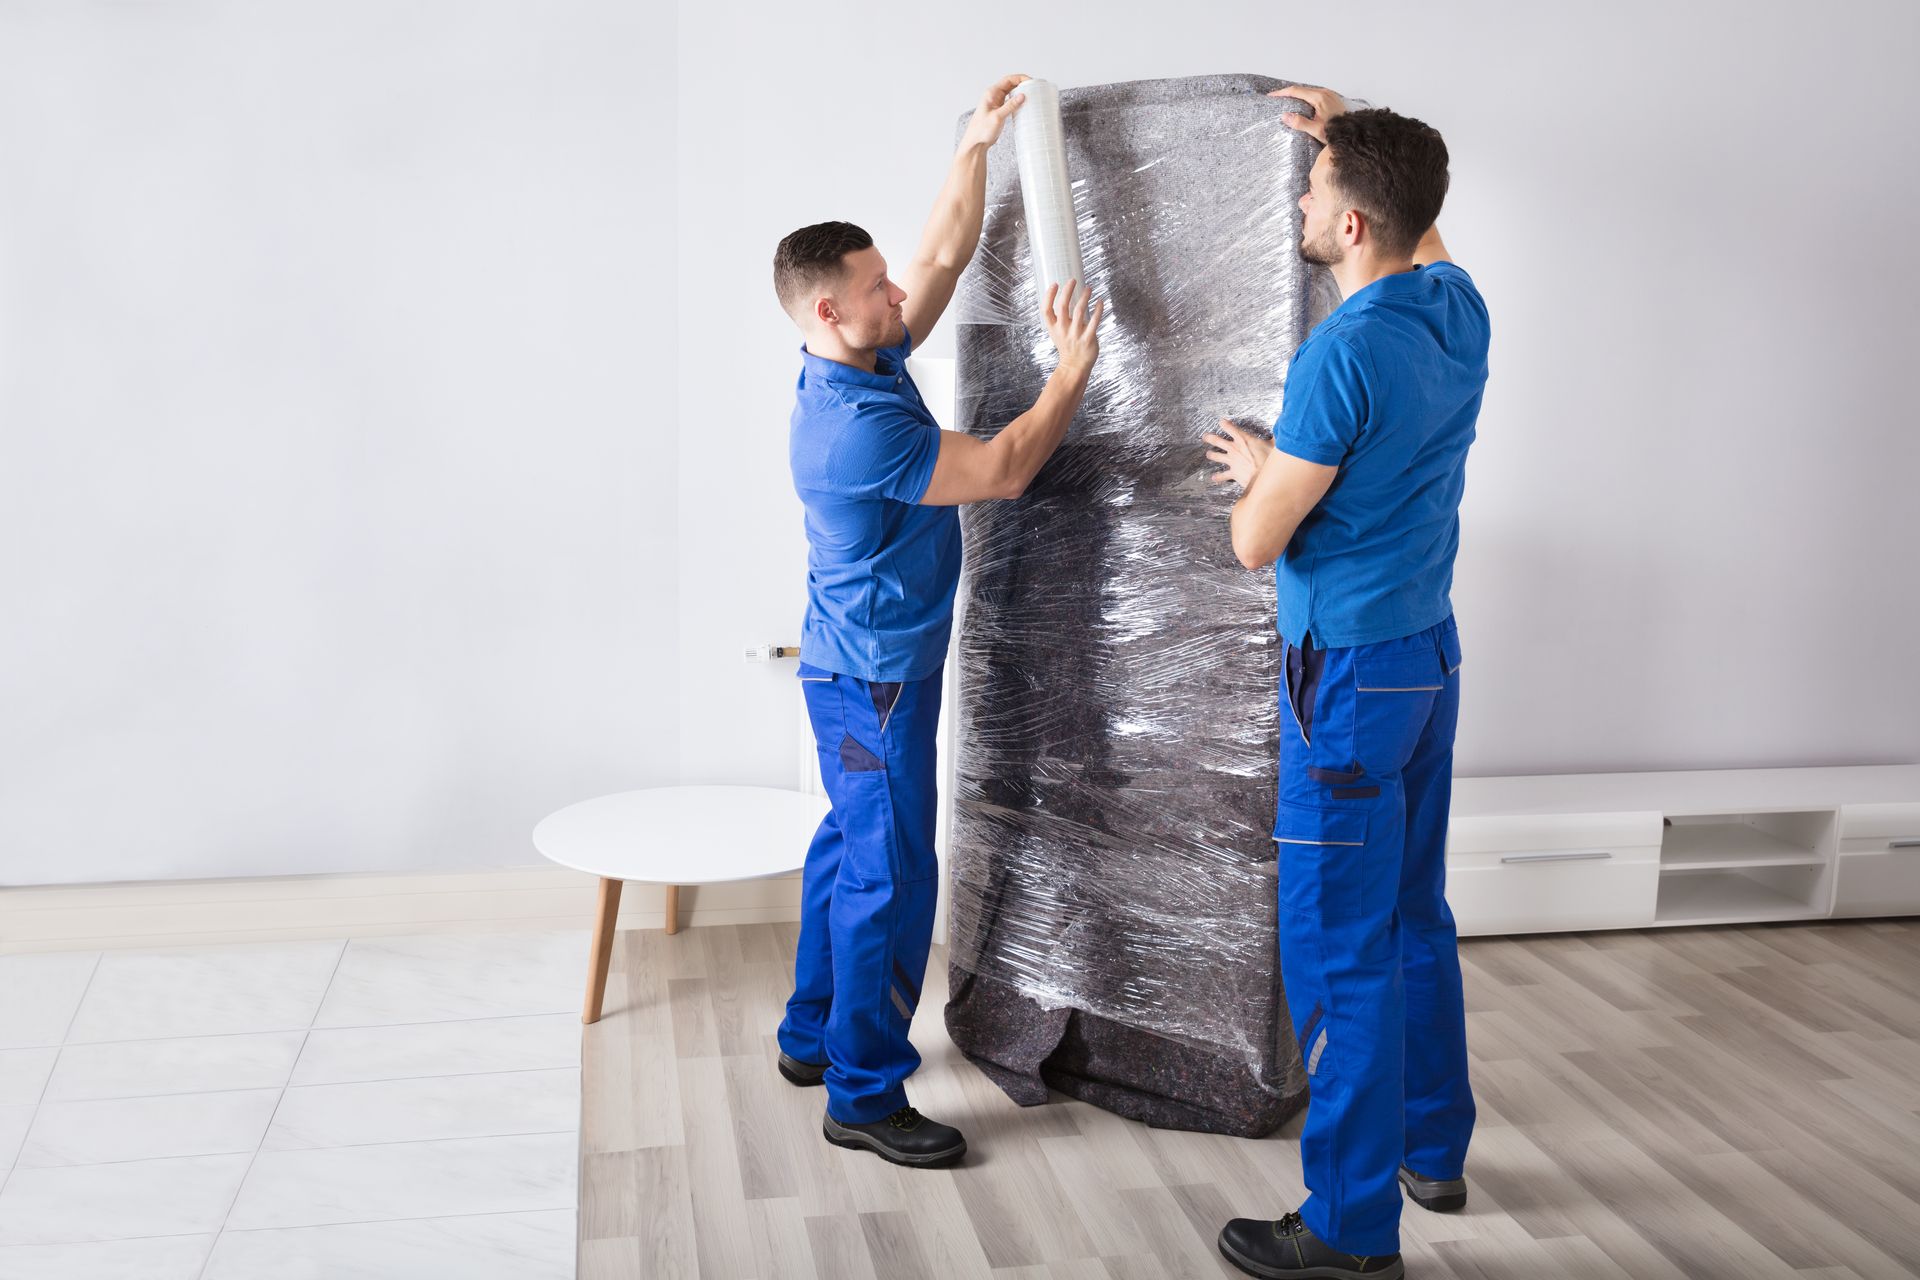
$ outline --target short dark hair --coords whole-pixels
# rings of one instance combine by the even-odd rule
[[[774,284],[781,305],[790,313],[826,280],[839,277],[845,255],[874,245],[872,237],[860,227],[844,221],[828,221],[800,228],[781,240],[776,250],[773,266]]]
[[[1378,107],[1337,115],[1327,122],[1326,138],[1336,189],[1366,218],[1368,230],[1379,240],[1381,249],[1393,255],[1410,254],[1439,216],[1449,184],[1447,148],[1439,132],[1421,121]]]

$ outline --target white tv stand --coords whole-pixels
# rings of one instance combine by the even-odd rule
[[[1448,896],[1460,935],[1495,934],[1920,914],[1920,765],[1456,779],[1447,852]]]

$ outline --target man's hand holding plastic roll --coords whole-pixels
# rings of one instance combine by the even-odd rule
[[[1099,346],[1097,331],[1104,312],[1104,298],[1089,308],[1090,292],[1078,288],[1078,280],[1070,280],[1064,285],[1050,285],[1042,302],[1042,320],[1060,358],[1060,370],[1077,370],[1083,380],[1098,356]]]
[[[969,122],[960,144],[961,152],[973,148],[988,149],[998,140],[1006,124],[1025,102],[1025,96],[1017,91],[1019,84],[1031,78],[1023,73],[1015,73],[1002,78],[986,90]]]

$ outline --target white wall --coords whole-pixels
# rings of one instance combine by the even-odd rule
[[[1908,151],[1918,11],[1911,5],[1375,5],[1358,12],[1245,3],[978,6],[424,3],[202,0],[114,6],[16,0],[0,8],[0,884],[525,863],[532,822],[580,795],[674,779],[793,784],[798,710],[788,667],[743,665],[742,644],[798,636],[805,552],[785,460],[796,338],[770,298],[769,257],[780,234],[829,215],[862,221],[895,259],[909,252],[947,161],[955,118],[994,76],[1019,68],[1071,85],[1229,70],[1320,80],[1429,119],[1450,137],[1457,183],[1443,226],[1494,306],[1496,363],[1472,470],[1457,598],[1472,666],[1459,760],[1463,773],[1920,759],[1920,560],[1911,515],[1920,451],[1912,366],[1916,269],[1904,241],[1920,184]]]
[[[726,450],[683,449],[680,529],[683,768],[689,778],[785,783],[798,703],[769,689],[785,673],[739,667],[737,643],[796,635],[804,591],[804,546],[784,460],[796,337],[771,299],[767,262],[778,237],[802,223],[837,216],[863,223],[896,262],[909,254],[947,161],[955,118],[997,74],[1018,69],[1071,85],[1212,72],[1256,72],[1329,84],[1428,120],[1448,135],[1456,178],[1442,228],[1491,301],[1494,373],[1471,466],[1456,601],[1470,664],[1458,764],[1464,774],[1920,760],[1920,541],[1912,519],[1920,452],[1914,377],[1916,268],[1907,246],[1920,177],[1910,158],[1920,8],[1902,4],[1371,5],[1355,11],[1246,3],[972,6],[817,4],[766,9],[749,28],[735,11],[682,3],[678,70],[700,103],[681,117],[682,422]]]
[[[534,860],[527,833],[545,811],[599,791],[673,778],[677,651],[674,470],[671,137],[676,102],[671,21],[615,0],[552,3],[190,2],[98,6],[15,0],[0,14],[0,884],[517,864]]]

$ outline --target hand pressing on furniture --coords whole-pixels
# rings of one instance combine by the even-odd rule
[[[1208,459],[1226,467],[1209,478],[1214,485],[1235,481],[1242,487],[1229,521],[1235,556],[1250,570],[1265,569],[1281,556],[1301,522],[1331,486],[1339,468],[1317,465],[1277,450],[1272,440],[1239,427],[1229,419],[1220,419],[1220,433],[1210,433],[1202,437],[1209,446]]]
[[[1222,417],[1220,421],[1220,433],[1208,433],[1203,438],[1209,447],[1207,460],[1225,466],[1226,470],[1213,473],[1209,481],[1215,485],[1231,481],[1240,484],[1243,491],[1251,485],[1254,477],[1274,447],[1270,439],[1241,429],[1230,419]]]
[[[1329,490],[1340,469],[1336,466],[1316,464],[1278,449],[1271,440],[1248,431],[1222,417],[1219,431],[1202,437],[1209,446],[1208,459],[1227,468],[1210,476],[1213,484],[1235,481],[1241,485],[1241,496],[1234,502],[1230,518],[1231,542],[1237,559],[1249,570],[1265,570],[1283,555],[1299,526]]]
[[[1340,94],[1329,89],[1302,85],[1294,85],[1270,91],[1267,96],[1274,98],[1294,98],[1307,104],[1312,110],[1313,114],[1286,113],[1281,117],[1284,123],[1295,130],[1307,134],[1324,144],[1327,140],[1325,125],[1329,120],[1346,112],[1347,106]]]

